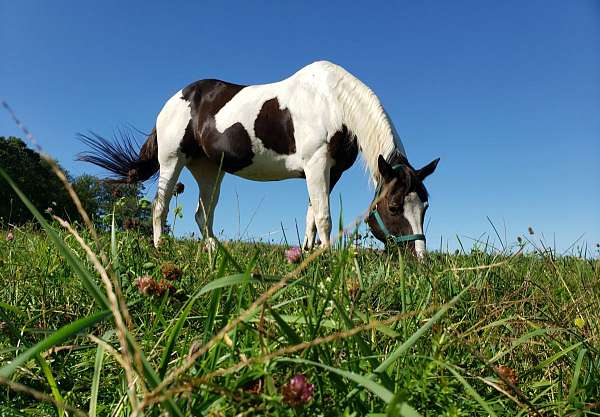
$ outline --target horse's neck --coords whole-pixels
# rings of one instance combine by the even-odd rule
[[[405,150],[392,123],[376,95],[364,84],[345,70],[339,68],[339,80],[334,89],[341,108],[343,123],[355,134],[364,159],[372,180],[376,185],[380,180],[380,175],[378,169],[378,158],[380,154],[387,159],[396,151],[405,155]]]

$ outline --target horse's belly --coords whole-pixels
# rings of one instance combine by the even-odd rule
[[[300,159],[296,154],[286,155],[278,154],[261,146],[253,146],[254,154],[252,158],[252,163],[238,171],[234,172],[235,175],[248,179],[259,181],[274,181],[295,178],[304,178],[304,173]]]

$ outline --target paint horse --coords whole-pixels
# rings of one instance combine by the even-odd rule
[[[323,246],[330,246],[331,219],[329,195],[343,172],[353,165],[360,150],[372,180],[377,186],[375,204],[367,220],[375,236],[382,241],[394,241],[411,246],[412,251],[420,258],[425,252],[424,215],[428,205],[428,195],[422,181],[434,171],[439,159],[418,170],[413,168],[407,161],[404,148],[392,123],[376,95],[363,83],[341,67],[327,61],[319,61],[306,66],[288,78],[271,84],[243,86],[213,79],[197,81],[180,90],[168,100],[158,115],[156,125],[139,151],[134,141],[126,135],[112,142],[97,135],[80,135],[80,139],[90,147],[90,151],[80,154],[77,159],[93,163],[113,173],[113,181],[132,183],[149,179],[159,173],[156,198],[153,204],[153,242],[158,245],[175,185],[184,166],[191,171],[200,189],[199,202],[195,217],[204,238],[213,242],[213,214],[224,172],[257,181],[272,181],[293,178],[305,178],[309,199],[303,248],[307,250],[314,246],[317,231]]]

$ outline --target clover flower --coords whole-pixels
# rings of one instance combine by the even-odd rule
[[[298,247],[292,247],[284,252],[286,258],[289,264],[290,263],[296,263],[300,262],[302,256],[302,252],[300,248]]]
[[[139,277],[135,280],[135,284],[140,292],[141,293],[146,296],[154,295],[157,296],[161,296],[168,291],[175,292],[175,288],[172,284],[167,281],[163,280],[158,282],[152,277],[147,275],[145,276]]]
[[[9,231],[6,236],[6,241],[10,242],[14,240],[14,235],[12,231]]]
[[[184,184],[180,182],[178,182],[175,187],[175,195],[179,195],[183,193],[185,188]]]
[[[175,265],[175,264],[169,262],[164,264],[163,264],[161,268],[161,273],[163,274],[164,278],[172,281],[177,280],[182,276],[182,270]]]
[[[302,374],[296,375],[286,384],[281,389],[284,400],[284,402],[293,407],[298,407],[307,403],[312,399],[314,389],[314,385],[309,383],[307,378]]]
[[[146,296],[151,295],[155,292],[154,291],[158,284],[151,276],[146,275],[139,277],[135,280],[135,284],[140,292],[141,293]]]
[[[513,385],[517,385],[518,381],[518,375],[515,370],[507,366],[503,365],[499,365],[496,369],[499,375],[511,384]]]

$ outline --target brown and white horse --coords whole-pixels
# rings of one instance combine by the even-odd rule
[[[434,171],[438,160],[417,171],[406,160],[404,148],[392,123],[377,97],[367,86],[341,67],[327,61],[319,61],[306,66],[285,80],[269,84],[244,86],[213,79],[197,81],[180,90],[168,100],[158,115],[156,125],[139,152],[127,137],[111,142],[95,134],[79,136],[93,150],[79,155],[79,159],[98,165],[112,172],[116,181],[125,182],[145,181],[159,172],[158,187],[153,209],[153,241],[158,246],[175,184],[184,166],[191,171],[201,191],[195,218],[203,235],[210,242],[213,238],[213,214],[224,172],[257,181],[270,181],[305,177],[309,196],[304,244],[305,250],[313,247],[317,230],[323,246],[330,246],[331,225],[329,195],[342,173],[353,165],[360,150],[372,180],[383,193],[368,221],[376,237],[384,241],[390,236],[413,236],[400,241],[411,245],[412,250],[420,257],[425,253],[423,220],[427,204],[427,193],[422,183],[423,179]]]

